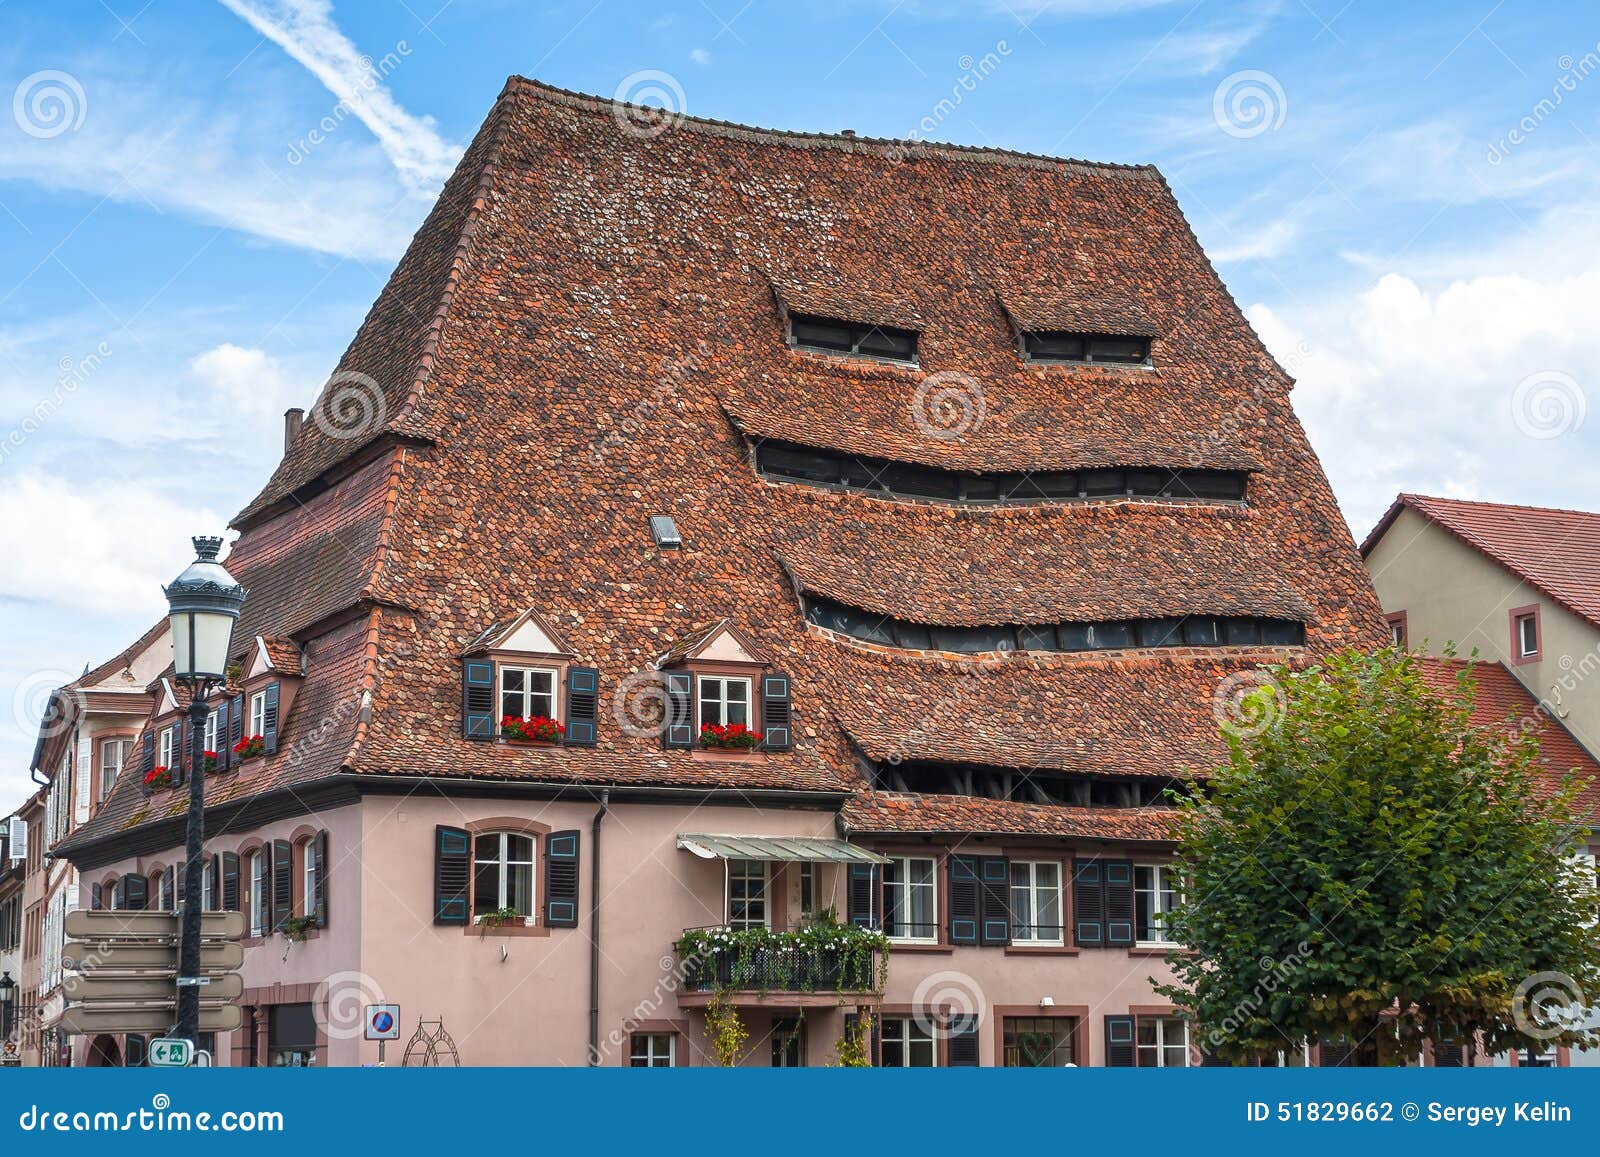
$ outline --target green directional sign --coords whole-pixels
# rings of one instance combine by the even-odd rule
[[[150,1043],[147,1055],[147,1064],[152,1067],[188,1067],[191,1063],[193,1055],[193,1045],[189,1040],[176,1038],[158,1038]]]

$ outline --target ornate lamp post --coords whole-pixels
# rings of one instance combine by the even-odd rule
[[[192,540],[198,557],[164,591],[168,601],[175,679],[191,691],[188,713],[190,741],[184,901],[182,913],[177,1002],[177,1036],[197,1042],[199,1029],[202,856],[204,836],[204,736],[209,690],[225,683],[233,632],[246,592],[216,559],[222,544],[220,537],[197,537]]]

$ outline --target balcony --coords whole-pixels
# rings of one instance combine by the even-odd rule
[[[683,982],[677,996],[680,1007],[702,1007],[722,992],[736,1005],[785,1008],[833,1006],[847,998],[850,1003],[870,1003],[880,998],[886,977],[887,942],[880,933],[838,924],[815,924],[790,932],[719,927],[687,929],[675,946]]]

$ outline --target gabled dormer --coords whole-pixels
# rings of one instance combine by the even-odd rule
[[[524,745],[551,745],[594,746],[598,740],[598,670],[576,664],[576,657],[552,623],[531,606],[482,632],[462,653],[463,736],[469,740]]]
[[[731,620],[722,619],[695,628],[656,662],[663,679],[664,708],[663,741],[666,747],[716,752],[789,751],[792,747],[790,677],[773,671],[770,659],[755,641]]]

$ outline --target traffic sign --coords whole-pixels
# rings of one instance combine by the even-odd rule
[[[382,1041],[398,1039],[400,1034],[400,1006],[396,1004],[378,1004],[365,1006],[365,1039],[370,1040]]]
[[[77,941],[66,944],[63,963],[68,970],[87,972],[103,972],[145,970],[160,970],[175,976],[178,953],[177,948],[171,944],[94,941]],[[237,942],[201,944],[201,967],[203,973],[217,974],[241,967],[243,959],[243,947]]]
[[[83,1006],[72,1006],[65,1009],[54,1027],[65,1034],[139,1033],[162,1032],[171,1028],[175,1019],[172,1007],[135,1008],[91,1008]],[[207,1006],[203,1004],[200,1010],[198,1031],[207,1032],[233,1031],[242,1025],[242,1013],[237,1005],[224,1005]]]
[[[181,917],[175,911],[78,909],[66,913],[65,928],[67,937],[82,940],[107,939],[134,939],[146,941],[158,938],[171,938],[174,943],[181,934]],[[203,912],[201,919],[201,935],[203,940],[236,940],[243,936],[245,930],[244,913],[235,911]]]
[[[193,1057],[193,1045],[190,1040],[179,1038],[157,1038],[150,1043],[147,1053],[147,1062],[150,1067],[189,1067]]]
[[[69,1002],[157,1000],[167,1002],[174,1000],[177,986],[172,975],[105,976],[97,971],[86,974],[68,974],[63,981],[64,998]],[[218,976],[202,978],[210,982],[199,987],[200,1000],[214,1002],[241,998],[243,993],[242,977],[236,973],[224,973]]]

